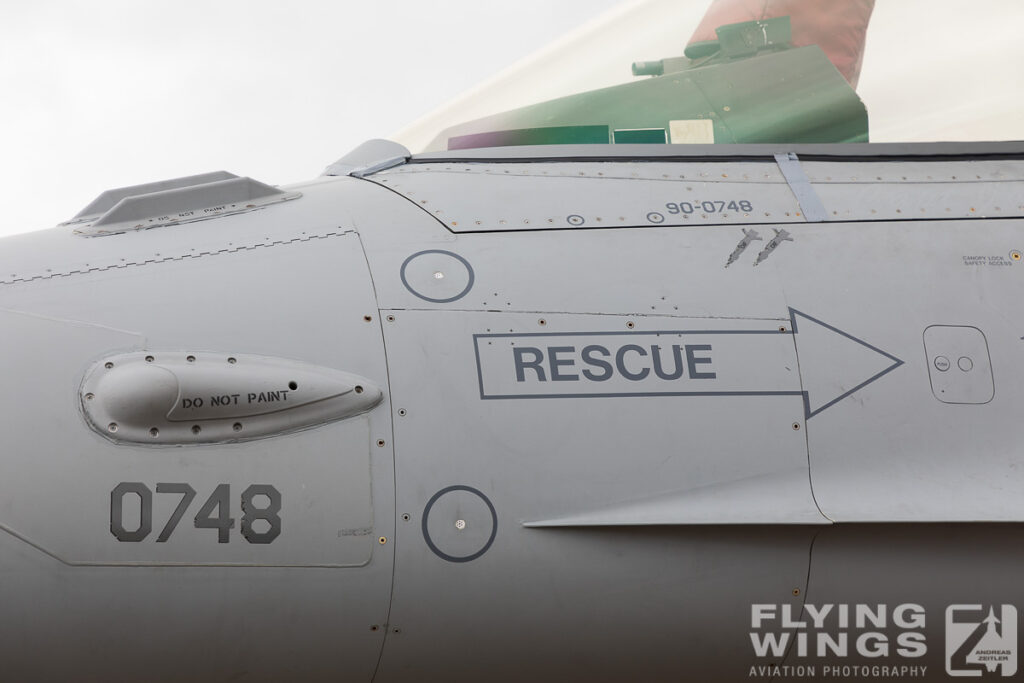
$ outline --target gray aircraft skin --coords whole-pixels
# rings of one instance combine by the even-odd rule
[[[4,442],[0,481],[0,669],[11,681],[682,681],[870,678],[856,667],[887,666],[920,680],[1014,675],[1017,655],[988,667],[972,649],[982,636],[1016,640],[1016,611],[1024,599],[1024,465],[1019,424],[1024,407],[1024,222],[1024,144],[548,146],[411,155],[394,143],[371,141],[306,183],[280,188],[221,173],[108,192],[66,225],[0,242]]]

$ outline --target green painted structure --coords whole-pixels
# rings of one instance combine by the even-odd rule
[[[559,98],[460,124],[442,131],[427,149],[434,150],[545,144],[627,143],[795,143],[868,142],[868,111],[855,91],[817,46],[791,48],[789,17],[726,25],[717,29],[718,40],[688,46],[686,56],[633,64],[633,73],[646,79]]]

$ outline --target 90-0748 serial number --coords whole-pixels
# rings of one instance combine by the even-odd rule
[[[665,205],[667,211],[671,214],[691,214],[696,212],[711,213],[722,213],[726,211],[745,212],[750,212],[753,210],[752,203],[747,200],[733,200],[727,201],[716,200],[712,201],[692,202],[670,202]]]

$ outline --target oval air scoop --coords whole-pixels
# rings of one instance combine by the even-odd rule
[[[265,437],[347,418],[370,410],[383,399],[381,389],[365,379],[339,371],[290,360],[240,354],[164,352],[149,351],[109,356],[90,367],[81,389],[82,408],[91,427],[113,441],[156,444],[188,444],[234,441]]]

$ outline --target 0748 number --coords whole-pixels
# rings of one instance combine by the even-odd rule
[[[139,482],[121,482],[111,492],[111,532],[119,542],[141,542],[151,534],[153,527],[153,493],[147,485]],[[242,519],[241,534],[251,544],[269,544],[281,534],[281,494],[274,486],[260,484],[254,484],[245,489],[241,496]],[[194,527],[216,529],[218,543],[228,543],[231,529],[235,527],[235,519],[230,516],[230,485],[219,483],[194,517]],[[156,494],[179,494],[181,499],[156,539],[158,543],[167,542],[196,496],[195,490],[187,483],[157,483]],[[134,529],[126,529],[124,519],[124,500],[129,494],[139,497],[141,511],[138,526]],[[263,506],[257,507],[257,497],[267,500]],[[264,524],[258,525],[265,530],[257,530],[253,523],[263,520]]]
[[[706,213],[720,213],[726,210],[740,212],[738,211],[749,212],[753,210],[751,202],[747,200],[738,200],[727,201],[716,200],[714,201],[705,201],[697,203],[686,202],[686,201],[676,203],[672,202],[666,204],[667,211],[671,214],[691,214],[697,211],[702,211]]]

